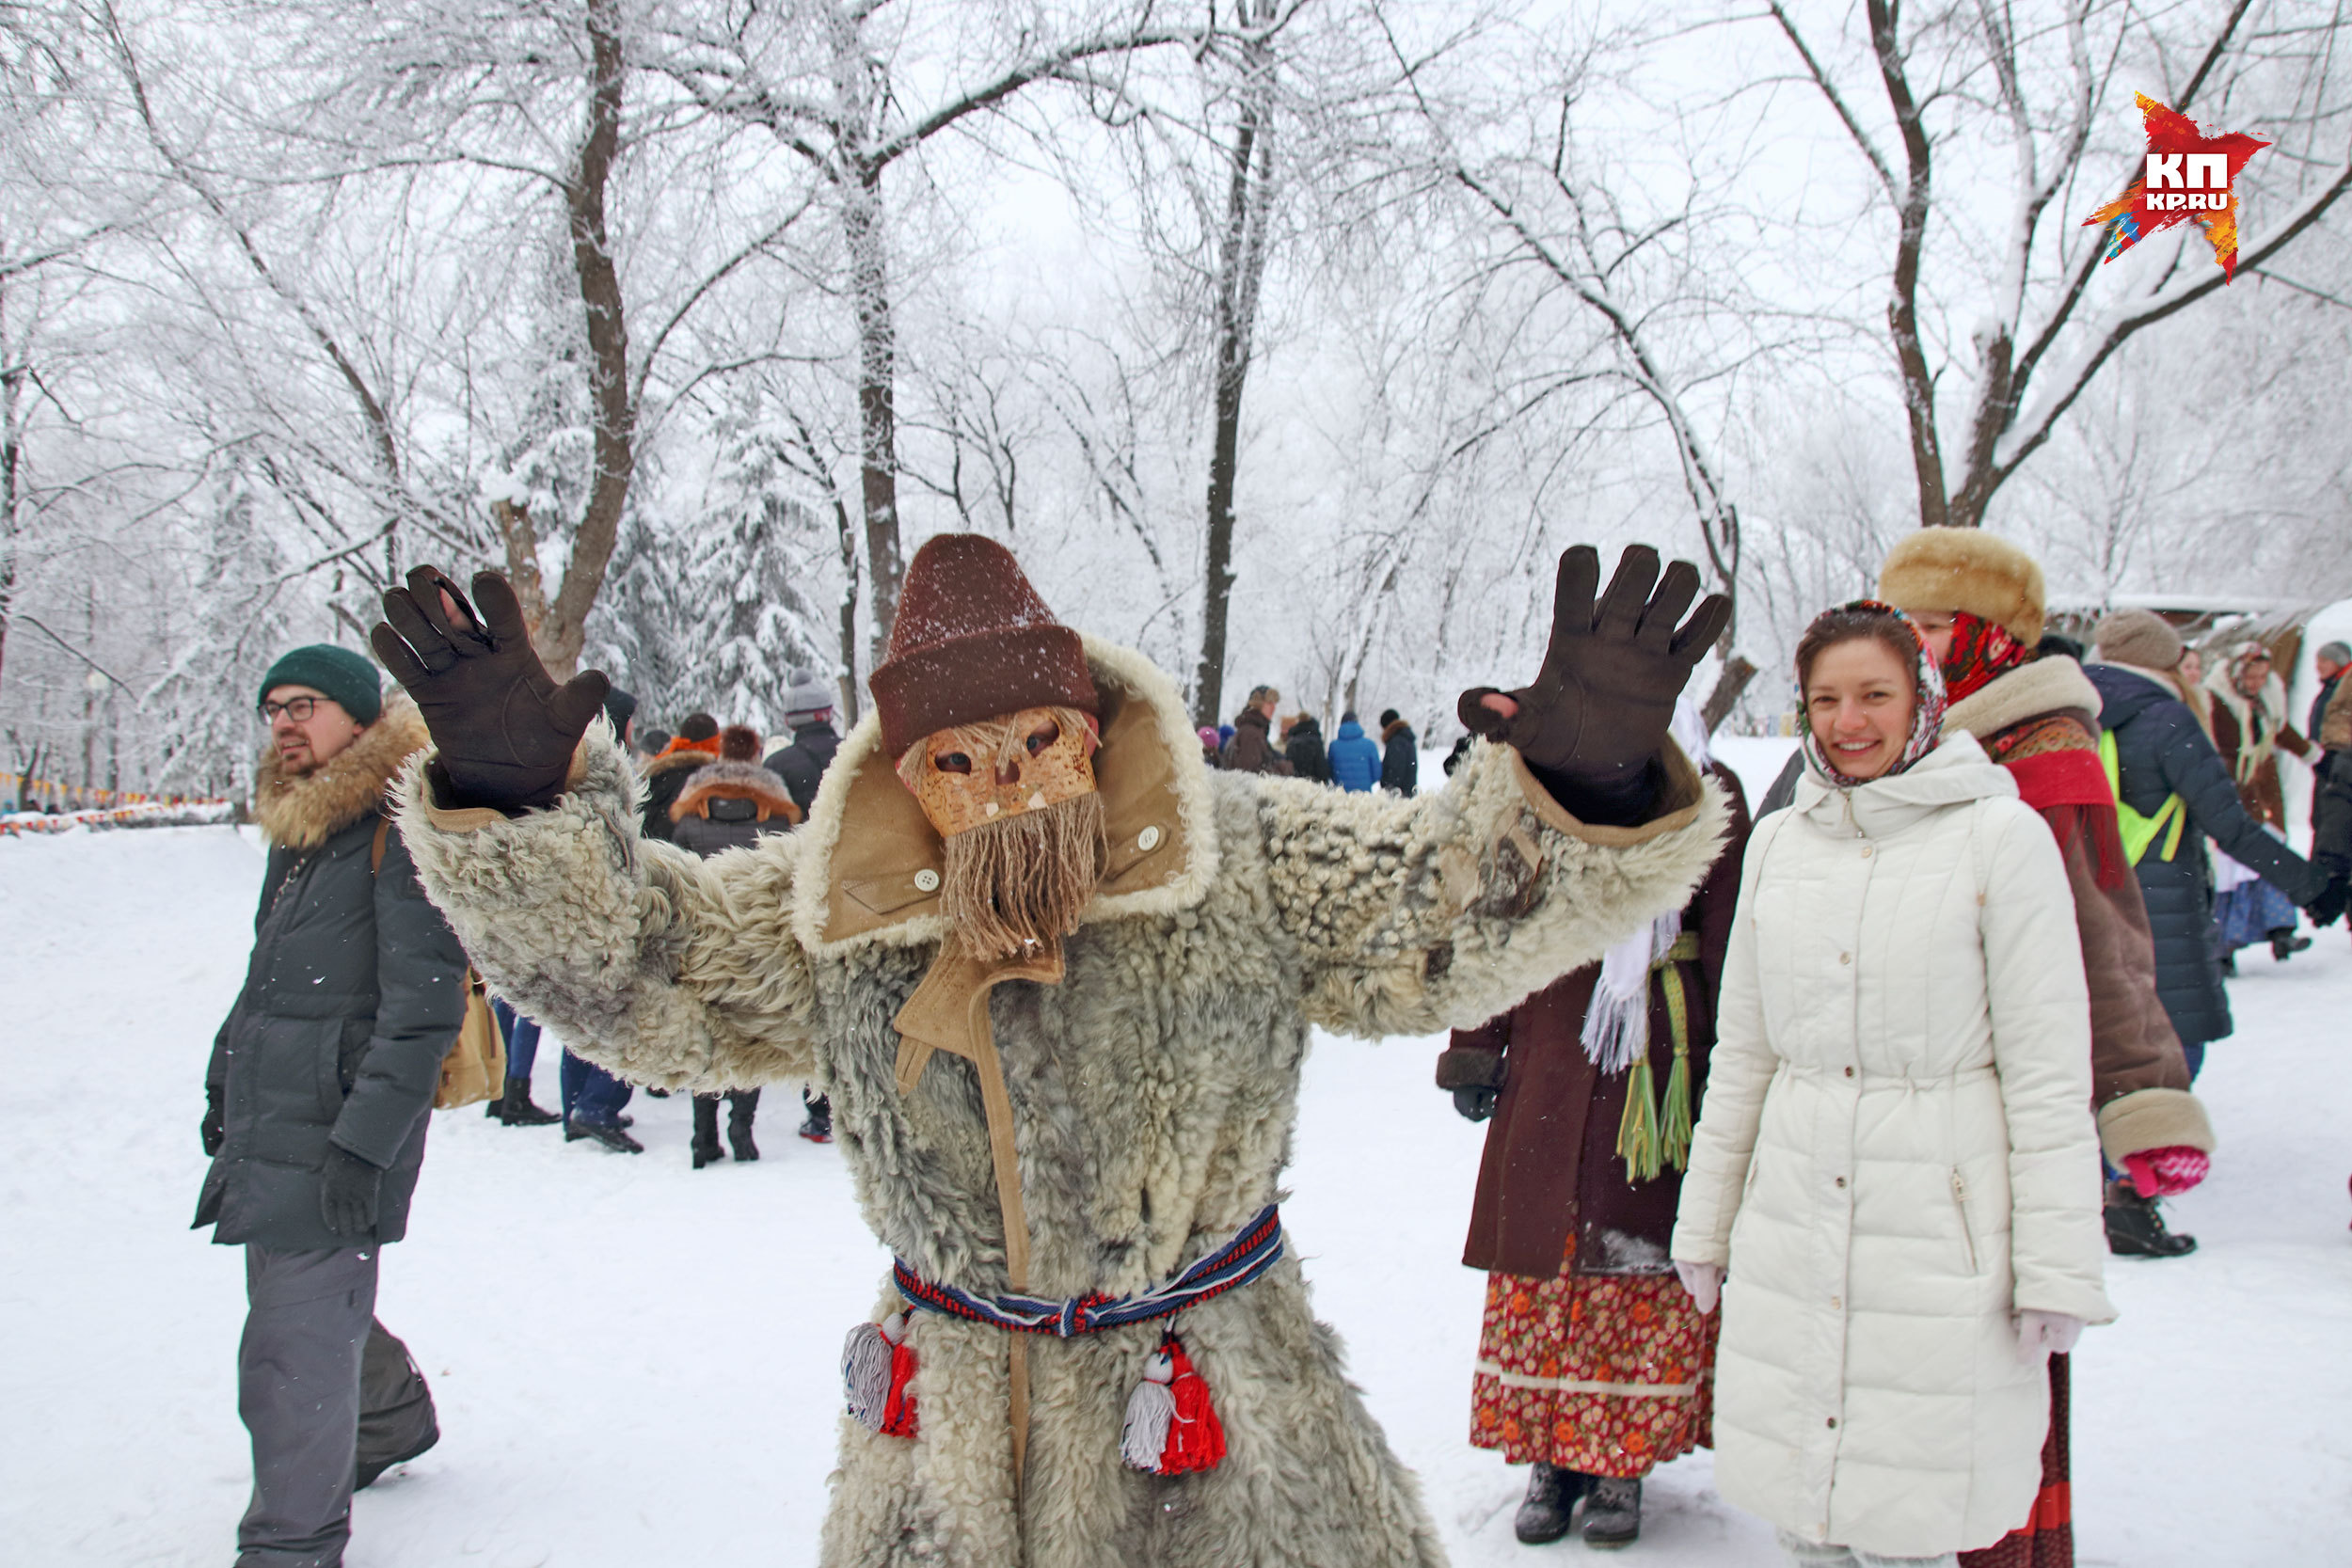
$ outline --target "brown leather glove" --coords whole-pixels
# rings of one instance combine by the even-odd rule
[[[1645,545],[1627,547],[1607,591],[1596,603],[1599,558],[1592,546],[1576,546],[1559,559],[1551,642],[1534,683],[1506,694],[1489,687],[1463,691],[1456,709],[1463,723],[1475,734],[1516,747],[1534,768],[1587,788],[1613,789],[1636,777],[1663,751],[1674,706],[1694,666],[1729,623],[1730,602],[1723,595],[1709,595],[1685,624],[1682,618],[1701,585],[1697,567],[1675,561],[1661,578],[1658,552]]]
[[[420,566],[407,573],[407,587],[382,595],[387,621],[374,626],[371,640],[379,658],[415,700],[438,752],[428,771],[442,806],[487,806],[513,813],[551,804],[562,793],[574,751],[611,687],[602,672],[587,672],[558,687],[531,645],[517,599],[501,573],[482,572],[472,579],[479,615],[453,582],[435,566]]]

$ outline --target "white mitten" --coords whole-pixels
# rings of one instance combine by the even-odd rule
[[[2042,1365],[2051,1354],[2071,1353],[2079,1338],[2084,1326],[2083,1320],[2063,1314],[2026,1309],[2018,1313],[2019,1357],[2026,1365]]]
[[[1687,1261],[1677,1259],[1674,1264],[1677,1273],[1701,1316],[1714,1313],[1719,1301],[1721,1285],[1724,1275],[1724,1269],[1718,1265]]]

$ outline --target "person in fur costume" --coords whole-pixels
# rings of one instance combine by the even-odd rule
[[[2232,646],[2201,683],[2211,698],[2209,728],[2217,752],[2232,774],[2247,815],[2274,838],[2285,839],[2286,815],[2277,752],[2283,751],[2310,764],[2315,748],[2286,720],[2286,695],[2267,646],[2250,639]],[[2278,962],[2311,947],[2311,939],[2297,934],[2297,909],[2285,893],[2217,850],[2215,854],[2217,937],[2228,964],[2238,949],[2267,942]]]
[[[1699,1314],[1666,1257],[1692,1128],[1704,1097],[1719,980],[1728,945],[1749,820],[1738,777],[1708,758],[1705,721],[1687,697],[1678,706],[1673,735],[1687,755],[1723,787],[1733,826],[1712,868],[1677,918],[1662,918],[1475,1030],[1454,1030],[1436,1079],[1469,1120],[1490,1118],[1463,1260],[1488,1275],[1477,1364],[1472,1380],[1470,1442],[1532,1469],[1514,1529],[1522,1544],[1544,1544],[1566,1535],[1581,1497],[1585,1544],[1607,1548],[1628,1546],[1640,1535],[1642,1479],[1658,1465],[1708,1444],[1717,1317]]]
[[[689,773],[670,809],[675,844],[703,857],[754,846],[761,836],[789,832],[803,817],[784,779],[759,764],[761,736],[749,726],[728,725],[720,732],[720,759]],[[737,1163],[755,1161],[760,1157],[753,1130],[762,1090],[753,1087],[727,1090],[727,1148]],[[719,1093],[694,1093],[691,1159],[696,1170],[722,1159],[718,1122]]]
[[[1432,1032],[1489,1018],[1683,899],[1716,856],[1726,808],[1666,738],[1674,699],[1728,616],[1690,565],[1629,549],[1606,593],[1589,546],[1562,557],[1550,648],[1531,686],[1463,693],[1462,721],[1484,736],[1445,791],[1411,802],[1200,768],[1184,699],[1149,660],[1059,624],[1001,545],[950,534],[914,555],[866,717],[842,745],[804,830],[704,862],[636,833],[636,776],[594,718],[601,674],[557,686],[532,653],[512,588],[485,572],[468,598],[430,567],[387,596],[375,645],[421,706],[437,742],[398,790],[431,890],[484,970],[597,1058],[635,1080],[707,1091],[813,1076],[828,1092],[864,1215],[898,1259],[871,1317],[850,1332],[838,1468],[819,1550],[828,1568],[1435,1566],[1443,1554],[1416,1486],[1343,1375],[1338,1337],[1315,1320],[1277,1207],[1311,1026],[1360,1037]]]
[[[466,958],[447,924],[418,885],[405,838],[385,817],[386,787],[428,735],[407,697],[383,698],[375,667],[355,652],[323,644],[293,650],[272,665],[258,694],[271,737],[257,772],[254,815],[269,846],[247,976],[213,1045],[201,1144],[210,1161],[194,1222],[218,1243],[244,1245],[249,1310],[239,1350],[239,1411],[250,1433],[255,1488],[238,1531],[240,1568],[342,1562],[355,1480],[428,1449],[438,1434],[429,1394],[400,1344],[373,1319],[381,1246],[403,1239],[443,1059],[464,1018]]]

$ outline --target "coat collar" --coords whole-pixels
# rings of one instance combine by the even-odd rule
[[[2018,796],[2017,784],[2009,769],[1990,761],[1973,735],[1949,734],[1932,750],[1904,772],[1842,790],[1828,784],[1809,759],[1796,787],[1792,807],[1823,831],[1841,836],[1884,837],[1945,808],[1984,798]]]
[[[2026,720],[2068,710],[2085,712],[2095,721],[2102,708],[2101,695],[2074,658],[2048,656],[2001,674],[1976,692],[1949,706],[1943,722],[1946,734],[1965,733],[1984,740]]]
[[[1102,700],[1102,744],[1094,759],[1110,847],[1107,874],[1080,922],[1169,913],[1198,905],[1214,882],[1219,861],[1207,773],[1183,702],[1170,680],[1139,653],[1084,638],[1089,667]],[[878,716],[869,712],[845,738],[818,790],[807,825],[801,830],[794,915],[796,934],[812,954],[837,956],[866,945],[916,946],[939,942],[947,933],[937,897],[945,860],[942,843],[882,747]]]
[[[257,768],[254,816],[271,845],[294,849],[315,848],[347,827],[385,808],[387,788],[407,757],[430,744],[425,725],[406,693],[396,691],[387,699],[378,719],[322,768],[303,777],[283,773],[274,750],[265,746]]]

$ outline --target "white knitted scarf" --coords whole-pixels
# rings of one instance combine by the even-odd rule
[[[1649,1047],[1649,976],[1655,963],[1670,951],[1681,934],[1683,917],[1679,910],[1665,912],[1610,947],[1604,955],[1581,1037],[1589,1060],[1605,1074],[1618,1074],[1647,1054]],[[1678,700],[1669,732],[1695,768],[1704,769],[1711,760],[1706,726],[1697,705],[1686,695]]]

